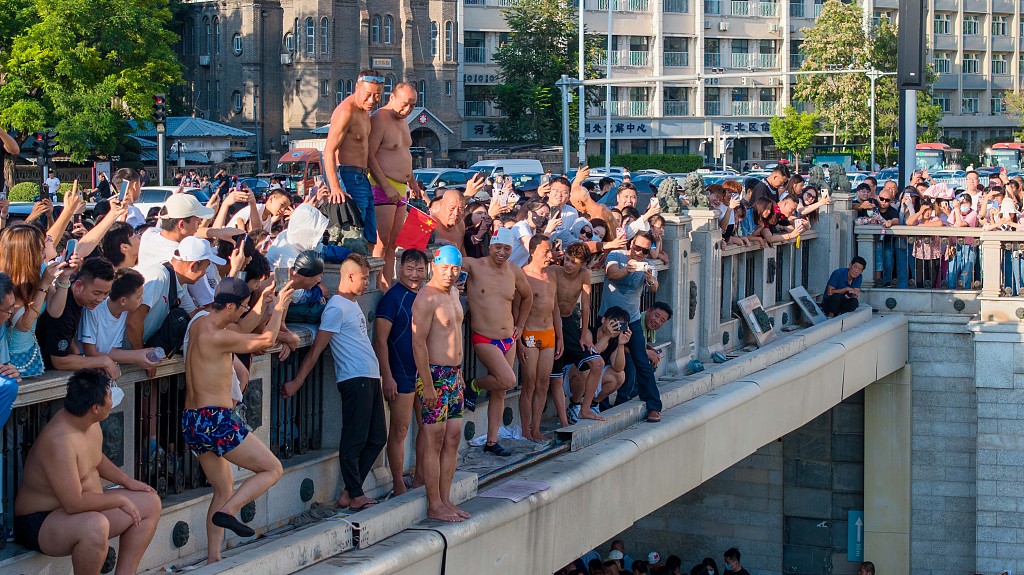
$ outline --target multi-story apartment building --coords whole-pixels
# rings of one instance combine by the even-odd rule
[[[788,74],[802,66],[803,29],[812,26],[822,10],[823,0],[583,0],[586,30],[608,37],[607,10],[613,10],[611,54],[602,54],[600,67],[611,57],[613,79],[737,72],[740,77],[680,81],[616,87],[611,89],[611,153],[700,153],[712,158],[712,146],[706,144],[717,128],[735,138],[727,160],[734,165],[777,158],[767,123],[791,102],[795,78]],[[929,12],[927,32],[938,77],[936,97],[948,114],[942,124],[948,136],[976,140],[1011,134],[1013,122],[1002,113],[1002,94],[1019,86],[1024,26],[1012,0],[926,0]],[[492,56],[508,35],[500,10],[510,0],[464,0],[461,110],[464,117],[461,137],[466,144],[489,140],[490,127],[501,115],[487,97],[500,78]],[[606,133],[604,102],[586,111],[587,154],[603,152]],[[866,15],[896,20],[898,0],[864,0]]]
[[[461,118],[456,106],[459,2],[455,0],[351,0],[328,2],[313,0],[245,0],[241,2],[193,0],[183,23],[179,53],[186,69],[186,97],[195,115],[242,128],[258,134],[262,159],[273,161],[291,139],[307,137],[312,130],[327,124],[336,105],[354,90],[354,81],[361,69],[374,68],[385,77],[384,102],[397,82],[409,81],[418,87],[419,103],[409,120],[415,144],[435,159],[445,159],[449,149],[458,147]]]

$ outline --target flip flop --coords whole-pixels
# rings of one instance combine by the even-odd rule
[[[360,511],[365,510],[380,503],[379,501],[375,500],[370,500],[370,501],[361,506],[357,507],[351,506],[348,507],[351,511],[356,512]]]

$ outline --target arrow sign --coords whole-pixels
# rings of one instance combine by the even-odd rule
[[[859,510],[848,510],[848,530],[847,553],[847,560],[851,562],[859,562],[863,561],[864,553],[864,523],[863,519],[864,515],[863,511]]]

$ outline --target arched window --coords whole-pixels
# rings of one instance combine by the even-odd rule
[[[243,96],[241,92],[237,90],[232,93],[232,100],[233,108],[235,113],[241,113],[243,106]]]
[[[381,17],[377,15],[373,16],[370,33],[370,43],[380,43],[381,39]]]
[[[420,80],[418,84],[418,102],[416,106],[426,108],[426,84],[425,80]]]
[[[290,53],[295,51],[295,35],[291,32],[285,33],[284,41],[284,45],[285,51]]]
[[[384,20],[383,36],[383,40],[385,44],[393,44],[393,36],[394,20],[391,15],[387,15]]]
[[[354,84],[353,80],[349,80],[346,82],[346,86],[345,95],[346,97],[350,95],[354,92]]]
[[[393,91],[395,83],[395,78],[392,74],[385,75],[385,80],[382,91],[382,96],[380,102],[382,106],[387,104]]]
[[[214,16],[213,20],[214,36],[213,43],[213,47],[214,53],[219,54],[221,51],[221,30],[220,21],[219,17]]]
[[[187,55],[194,53],[195,45],[194,46],[195,38],[195,22],[192,18],[187,18],[185,24],[183,31],[183,53]]]
[[[311,17],[307,17],[305,21],[306,50],[305,51],[307,56],[313,56],[315,53],[315,49],[316,29],[314,19]]]
[[[236,56],[240,56],[243,52],[242,36],[238,33],[236,34],[234,34],[232,39],[233,45],[233,51]]]
[[[213,96],[213,104],[211,112],[211,118],[220,118],[220,96],[221,90],[220,81],[216,81],[215,84]]]
[[[336,104],[340,104],[346,96],[345,91],[346,84],[344,80],[338,80],[336,84]]]
[[[454,48],[455,44],[454,31],[454,23],[448,20],[445,24],[445,61],[454,61]]]
[[[210,55],[210,46],[211,28],[210,21],[208,17],[203,17],[203,26],[204,34],[202,39],[201,50],[202,55]]]
[[[327,17],[323,17],[321,20],[321,54],[329,54],[329,21]]]
[[[320,89],[320,96],[325,97],[329,96],[329,92],[330,86],[329,80],[321,80]]]
[[[439,53],[439,26],[437,21],[431,21],[431,56],[436,59]]]

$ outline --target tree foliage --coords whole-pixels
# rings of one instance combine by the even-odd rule
[[[818,115],[814,113],[799,112],[792,106],[787,106],[782,117],[775,117],[770,120],[770,132],[774,140],[775,146],[781,151],[794,156],[798,162],[804,151],[813,143],[818,131]]]
[[[182,81],[181,68],[171,48],[179,37],[167,29],[172,17],[168,0],[3,0],[0,10],[0,111],[0,127],[19,129],[24,134],[49,128],[57,130],[57,149],[79,163],[91,156],[117,153],[128,133],[127,118],[150,118],[153,93],[163,92]]]
[[[505,116],[498,126],[498,138],[507,141],[536,142],[549,144],[561,141],[561,92],[555,85],[563,74],[575,78],[578,74],[578,26],[574,10],[561,0],[515,0],[510,7],[502,9],[510,31],[508,41],[496,52],[494,57],[499,66],[502,83],[494,88],[493,97]],[[586,78],[598,77],[593,64],[597,59],[599,38],[587,36],[585,42]],[[575,141],[575,122],[571,122],[572,130],[571,141]],[[573,101],[573,110],[581,103]]]

